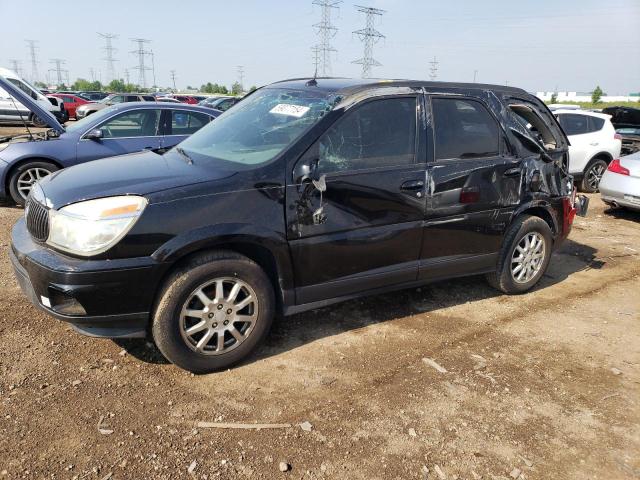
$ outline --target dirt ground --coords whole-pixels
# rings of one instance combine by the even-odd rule
[[[506,297],[489,288],[482,278],[473,277],[349,302],[277,321],[268,341],[259,353],[234,370],[197,377],[166,363],[151,344],[139,341],[114,342],[83,337],[31,306],[15,284],[8,259],[10,228],[23,211],[9,207],[0,210],[0,478],[43,479],[281,479],[607,479],[640,479],[640,214],[609,210],[593,195],[588,218],[578,218],[568,242],[554,255],[547,275],[533,293]],[[197,428],[197,421],[292,424],[290,428],[255,430]],[[423,359],[432,359],[447,370],[442,374]],[[291,469],[281,473],[280,462],[286,462]]]

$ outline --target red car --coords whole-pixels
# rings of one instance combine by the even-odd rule
[[[72,117],[77,119],[76,113],[76,109],[80,106],[89,102],[82,98],[72,94],[53,93],[49,96],[54,96],[62,99],[64,106],[67,111],[70,118]]]
[[[182,103],[193,104],[198,104],[198,99],[192,96],[184,95],[171,95],[170,97],[175,99]]]

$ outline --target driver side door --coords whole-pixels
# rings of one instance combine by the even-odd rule
[[[310,148],[297,163],[294,172],[314,170],[313,177],[294,173],[293,183],[287,186],[287,216],[289,243],[296,277],[296,299],[298,304],[309,303],[416,280],[425,208],[425,181],[424,130],[416,128],[421,102],[420,94],[380,98],[365,101],[347,110]],[[327,189],[318,188],[324,182]]]
[[[128,111],[118,114],[91,128],[90,130],[101,129],[103,137],[99,139],[90,139],[85,137],[88,131],[83,134],[77,145],[77,164],[97,159],[147,150],[158,151],[161,147],[160,123],[161,111],[156,109],[138,109]]]

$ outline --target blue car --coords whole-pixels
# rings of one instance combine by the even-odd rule
[[[23,206],[34,182],[60,169],[89,161],[147,150],[162,153],[173,147],[218,116],[221,112],[202,107],[180,104],[148,102],[134,102],[114,105],[76,122],[63,126],[50,114],[38,112],[40,118],[46,118],[50,131],[0,137],[0,198],[9,198],[19,205]],[[36,102],[30,102],[29,108],[40,110]],[[0,76],[0,87],[8,83]]]

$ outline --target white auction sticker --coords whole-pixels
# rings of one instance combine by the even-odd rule
[[[290,104],[278,104],[270,110],[270,113],[298,117],[296,118],[300,118],[306,114],[310,109],[310,107],[296,105]]]

